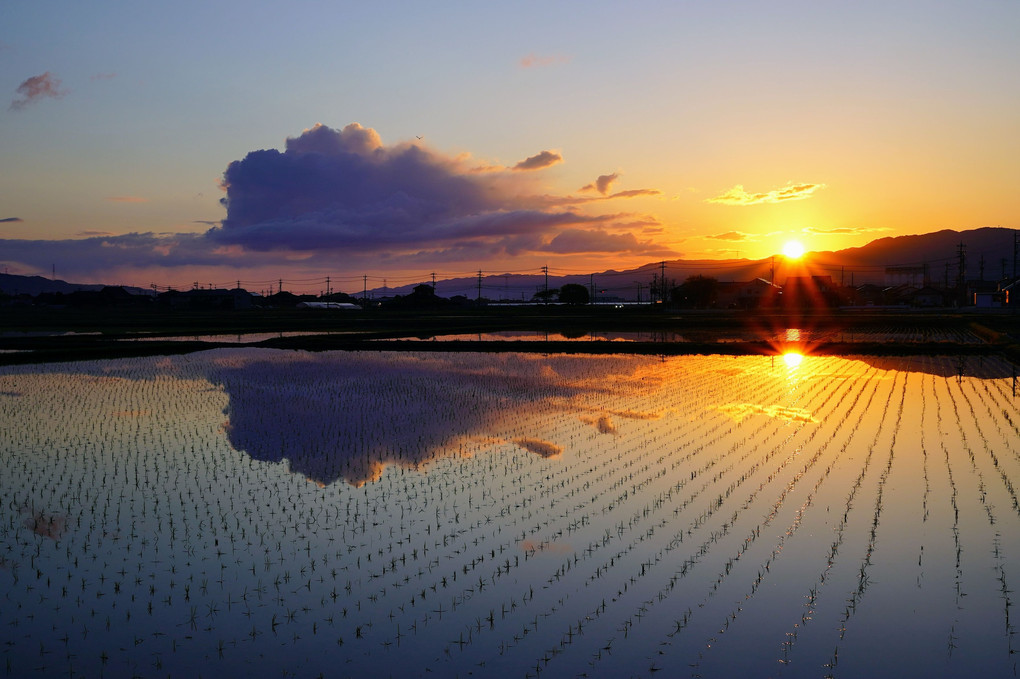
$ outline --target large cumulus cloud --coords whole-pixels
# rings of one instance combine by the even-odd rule
[[[258,150],[227,166],[222,183],[227,214],[220,227],[209,230],[208,237],[216,243],[238,245],[253,251],[285,250],[308,251],[384,252],[391,257],[432,257],[507,254],[524,251],[544,252],[562,229],[603,221],[572,209],[569,199],[555,205],[532,191],[534,184],[521,169],[539,170],[562,160],[561,155],[544,151],[510,167],[480,173],[462,160],[434,152],[418,144],[385,145],[375,131],[353,122],[339,131],[320,124],[287,141],[285,150]]]

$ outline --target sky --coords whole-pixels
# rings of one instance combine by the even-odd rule
[[[1020,227],[1020,87],[1020,4],[1014,0],[959,2],[602,2],[432,3],[260,2],[90,3],[10,0],[0,5],[0,200],[0,271],[75,281],[186,288],[196,284],[258,289],[283,278],[286,289],[317,291],[327,275],[334,289],[361,290],[363,278],[392,285],[474,273],[588,273],[674,259],[765,258],[796,238],[813,252],[860,246],[880,237],[989,226]]]

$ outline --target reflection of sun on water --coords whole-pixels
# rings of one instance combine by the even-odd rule
[[[795,352],[788,352],[783,354],[783,359],[787,367],[793,369],[799,367],[804,358],[802,354]]]

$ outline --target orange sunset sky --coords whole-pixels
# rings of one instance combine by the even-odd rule
[[[1003,2],[555,3],[292,3],[287,6],[185,2],[143,8],[136,3],[7,3],[0,11],[0,84],[8,98],[0,119],[0,267],[7,272],[75,281],[189,287],[194,282],[255,288],[280,278],[313,286],[329,275],[338,289],[360,289],[364,275],[396,285],[437,275],[535,273],[544,265],[564,274],[619,269],[665,259],[764,258],[794,237],[814,252],[860,246],[875,238],[983,226],[1018,227],[1020,166],[1019,3]]]

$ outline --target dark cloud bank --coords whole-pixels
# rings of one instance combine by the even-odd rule
[[[480,169],[412,142],[385,146],[376,131],[353,122],[339,131],[319,124],[286,141],[285,150],[256,150],[229,164],[222,177],[226,218],[203,234],[132,234],[67,241],[4,241],[12,260],[48,267],[55,253],[74,250],[78,262],[125,266],[227,265],[240,268],[299,259],[307,266],[335,267],[338,254],[349,264],[414,266],[457,261],[478,265],[494,257],[535,253],[575,254],[590,253],[661,256],[674,253],[629,231],[634,215],[592,215],[579,212],[576,206],[593,201],[590,197],[548,196],[536,190],[536,179],[544,168],[562,161],[562,155],[545,150],[510,167]],[[655,195],[657,191],[643,189],[615,194],[600,199]],[[598,192],[606,193],[615,176],[598,178]],[[35,256],[44,242],[46,254]],[[90,251],[95,258],[81,256]]]

